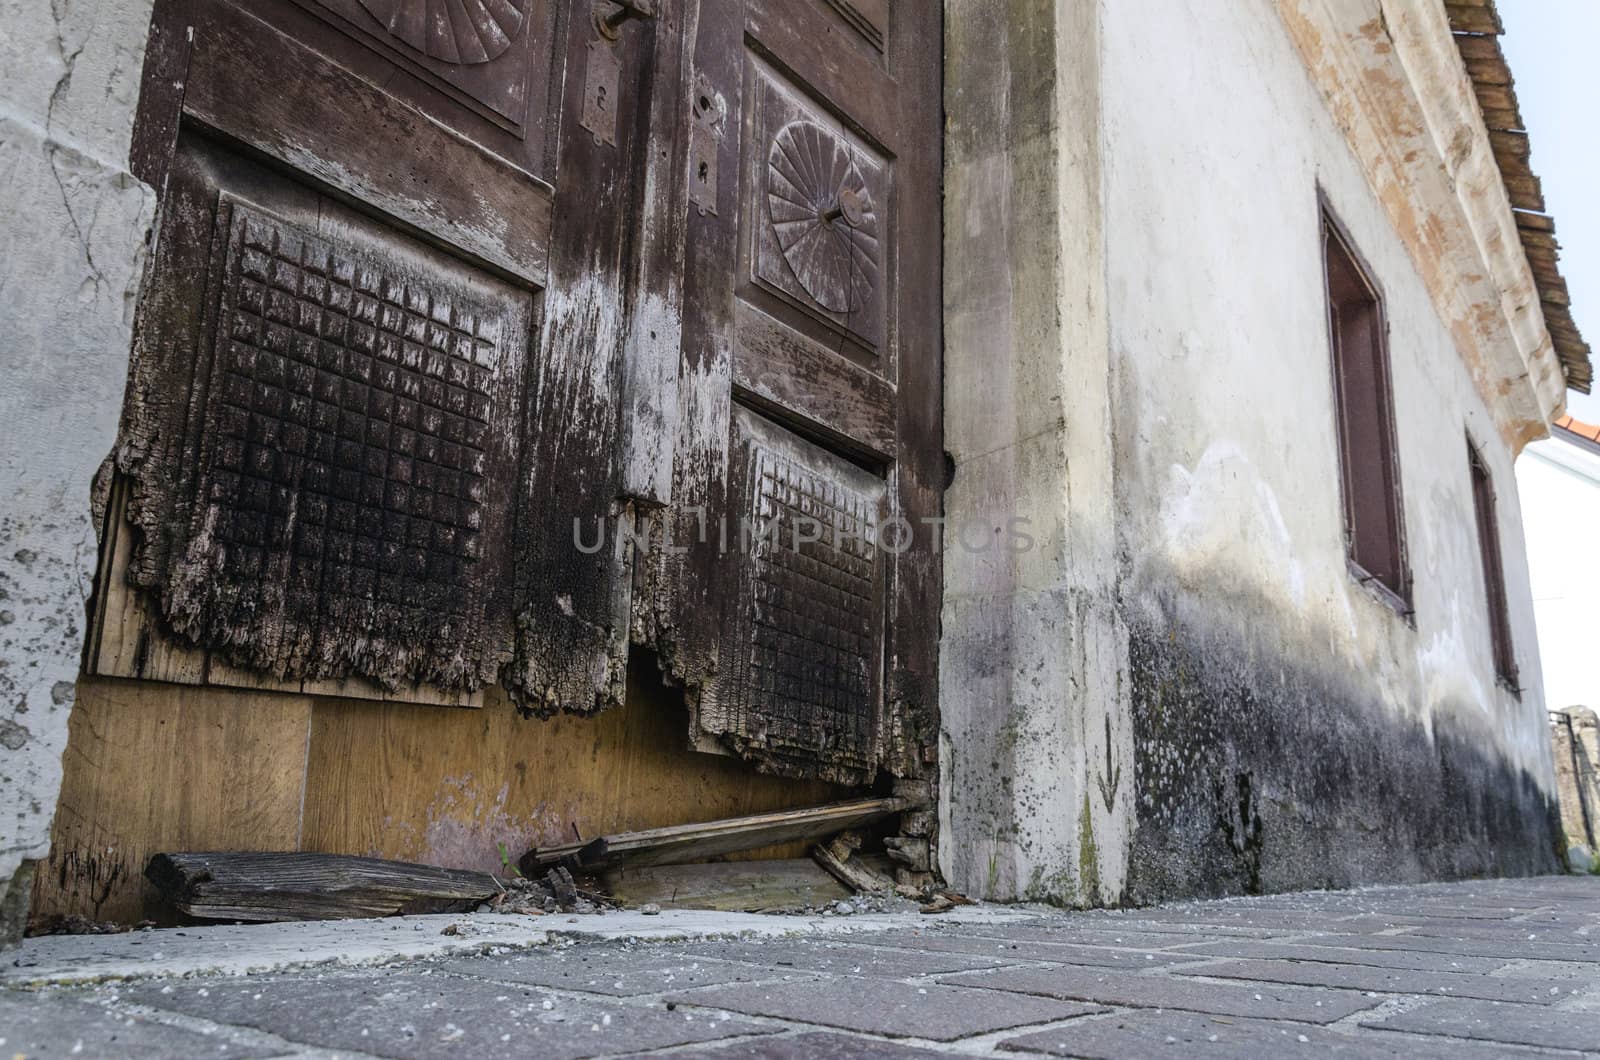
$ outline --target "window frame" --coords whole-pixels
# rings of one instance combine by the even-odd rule
[[[1384,294],[1372,269],[1323,192],[1319,189],[1319,229],[1324,300],[1335,425],[1345,557],[1350,575],[1414,627],[1413,577],[1408,554],[1405,512],[1389,344],[1389,321]],[[1370,301],[1374,316],[1372,362],[1379,407],[1374,415],[1379,429],[1380,473],[1386,472],[1385,513],[1391,545],[1389,558],[1395,573],[1393,585],[1361,562],[1357,555],[1357,522],[1364,518],[1356,500],[1350,426],[1346,416],[1346,349],[1337,323],[1332,257],[1335,246],[1350,265]]]
[[[1520,670],[1510,623],[1509,602],[1505,579],[1504,550],[1500,535],[1497,496],[1493,473],[1481,448],[1468,432],[1466,437],[1469,482],[1485,597],[1485,617],[1489,630],[1491,659],[1497,683],[1520,699]]]

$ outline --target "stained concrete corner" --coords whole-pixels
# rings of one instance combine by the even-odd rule
[[[6,221],[0,248],[0,328],[8,338],[0,350],[6,385],[0,389],[0,494],[7,500],[0,521],[0,882],[0,947],[19,937],[28,904],[29,866],[47,855],[85,624],[85,608],[96,561],[96,525],[91,497],[96,471],[114,444],[132,337],[133,315],[155,207],[154,192],[130,174],[127,161],[150,14],[149,1],[75,0],[52,3],[7,0],[0,4],[0,56],[7,74],[0,96],[0,181],[7,189]]]
[[[1100,5],[1008,5],[1000,18],[989,3],[951,2],[946,4],[945,339],[945,441],[956,472],[946,495],[945,588],[941,642],[942,790],[941,866],[954,886],[987,898],[1083,905],[1115,901],[1122,888],[1132,795],[1126,640],[1116,606],[1108,328],[1100,181]]]

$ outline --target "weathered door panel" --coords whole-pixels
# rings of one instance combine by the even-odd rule
[[[527,602],[519,619],[517,658],[505,677],[520,706],[537,713],[598,711],[623,702],[630,623],[633,524],[640,511],[665,502],[671,483],[660,466],[670,458],[669,412],[675,411],[685,139],[662,120],[683,111],[683,6],[674,0],[650,4],[654,18],[621,22],[612,35],[599,31],[598,18],[624,19],[630,9],[608,3],[574,5],[569,39],[550,275],[526,466],[528,514],[517,542],[519,578]],[[590,555],[576,546],[599,526],[605,547]],[[625,74],[619,98],[609,90],[614,67]]]
[[[319,7],[320,17],[286,0],[260,0],[247,10],[212,0],[196,4],[193,47],[183,105],[185,115],[281,162],[300,178],[322,183],[370,208],[509,271],[531,285],[543,285],[548,250],[552,193],[544,143],[550,116],[538,112],[510,130],[487,120],[439,77],[400,61],[398,40],[378,51],[380,29],[361,34]],[[478,69],[512,83],[545,83],[557,58],[547,30],[542,41],[527,35],[549,19],[530,19],[522,45]]]
[[[670,543],[656,551],[640,613],[640,635],[654,642],[672,673],[694,690],[696,741],[737,752],[769,771],[861,783],[886,766],[901,776],[919,772],[933,706],[938,572],[932,532],[939,501],[938,11],[917,7],[844,3],[703,0],[695,56],[695,118],[708,132],[691,145],[691,212],[687,245],[681,423]],[[759,533],[777,516],[778,535]]]
[[[129,548],[112,543],[101,575],[101,616],[125,579],[141,592],[121,595],[137,630],[93,637],[88,662],[94,672],[455,702],[499,678],[528,709],[590,711],[622,701],[630,578],[626,548],[589,558],[573,548],[573,524],[603,522],[618,543],[637,503],[663,503],[671,481],[648,462],[624,469],[619,440],[661,430],[676,402],[675,242],[669,229],[639,224],[647,192],[669,202],[685,171],[672,137],[650,138],[661,109],[680,111],[682,22],[676,3],[658,4],[660,18],[600,20],[613,7],[569,0],[468,0],[443,6],[417,0],[172,0],[157,12],[157,36],[190,44],[170,115],[144,115],[145,126],[171,139],[159,247],[143,303],[117,491],[138,534]],[[635,318],[646,301],[658,309],[643,340]],[[199,652],[197,664],[152,665],[169,659]]]

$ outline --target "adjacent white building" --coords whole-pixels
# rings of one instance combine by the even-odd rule
[[[1550,438],[1530,444],[1517,461],[1516,473],[1528,550],[1528,564],[1546,705],[1553,711],[1575,706],[1600,707],[1600,666],[1596,657],[1600,627],[1600,566],[1588,558],[1600,526],[1600,428],[1566,417],[1557,423]]]

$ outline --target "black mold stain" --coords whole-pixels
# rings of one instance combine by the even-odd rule
[[[1338,670],[1324,654],[1296,653],[1259,621],[1248,634],[1225,631],[1233,622],[1203,620],[1198,613],[1271,615],[1264,601],[1186,604],[1187,621],[1167,617],[1164,628],[1135,628],[1129,632],[1135,742],[1136,827],[1124,900],[1141,905],[1170,899],[1391,882],[1557,872],[1556,807],[1532,777],[1497,754],[1493,732],[1453,720],[1483,712],[1475,703],[1440,712],[1431,733],[1381,702],[1371,675]]]
[[[1263,845],[1263,825],[1260,813],[1256,811],[1251,788],[1251,774],[1247,772],[1235,774],[1236,802],[1230,802],[1227,796],[1225,780],[1219,776],[1213,781],[1213,796],[1220,811],[1216,824],[1246,875],[1245,891],[1250,894],[1261,894],[1261,864]]]
[[[53,849],[49,858],[56,872],[58,889],[64,894],[69,895],[76,912],[85,912],[91,919],[100,920],[102,907],[129,873],[129,867],[122,856],[71,849],[58,853]]]

